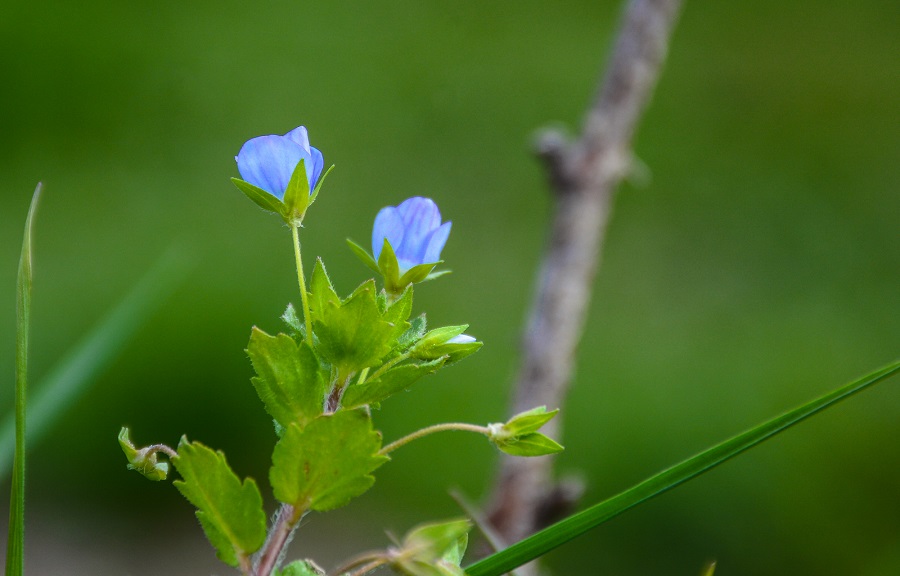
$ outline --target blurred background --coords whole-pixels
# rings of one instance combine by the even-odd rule
[[[172,246],[194,262],[184,281],[35,450],[30,460],[27,561],[30,574],[225,574],[182,497],[167,483],[152,484],[127,470],[115,437],[121,425],[130,425],[137,443],[176,443],[182,434],[224,451],[238,474],[256,477],[264,492],[273,430],[249,383],[251,368],[244,350],[252,324],[275,332],[286,303],[298,300],[288,229],[249,202],[227,179],[237,174],[233,157],[246,139],[304,125],[334,170],[304,226],[306,263],[322,255],[339,291],[348,293],[369,274],[343,243],[347,236],[367,245],[375,212],[415,194],[432,197],[454,228],[443,256],[454,274],[416,290],[416,307],[433,325],[465,323],[486,344],[480,353],[385,404],[375,416],[388,441],[433,421],[503,421],[524,320],[550,214],[543,172],[529,150],[535,129],[554,123],[578,132],[617,26],[619,1],[295,2],[149,2],[9,0],[0,9],[0,303],[0,409],[10,410],[14,367],[15,275],[24,218],[36,181],[46,183],[36,225],[31,375],[35,388],[54,363]],[[900,62],[897,58],[898,14],[893,1],[686,3],[662,78],[634,145],[653,176],[645,186],[623,185],[616,201],[565,422],[560,470],[585,478],[589,505],[742,430],[896,358],[900,349]],[[614,520],[546,557],[554,574],[693,575],[714,558],[721,574],[895,575],[900,569],[900,382],[890,380],[715,470]],[[478,438],[453,434],[428,438],[397,453],[372,490],[344,510],[310,517],[293,544],[291,557],[312,556],[330,567],[355,552],[388,544],[384,529],[400,533],[417,522],[459,515],[448,487],[482,500],[488,492],[498,454]]]

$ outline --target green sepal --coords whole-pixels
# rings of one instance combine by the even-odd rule
[[[418,283],[426,280],[431,275],[434,268],[444,261],[438,261],[433,263],[425,263],[414,266],[405,272],[399,281],[399,285],[402,286],[413,283]]]
[[[425,375],[435,372],[443,366],[446,360],[445,358],[439,358],[429,362],[404,364],[387,371],[376,379],[368,381],[360,385],[352,385],[347,388],[342,400],[342,405],[346,408],[352,408],[379,403],[399,392],[407,389]]]
[[[240,179],[232,177],[231,180],[240,191],[252,201],[264,210],[278,214],[287,221],[289,212],[284,203],[272,194],[250,183]]]
[[[257,376],[250,379],[268,413],[284,428],[295,422],[302,428],[311,420],[322,413],[326,387],[325,379],[319,369],[319,362],[309,345],[304,341],[298,342],[286,334],[271,336],[254,326],[247,350]]]
[[[326,572],[319,567],[311,560],[298,560],[290,563],[279,570],[277,568],[272,574],[272,576],[326,576]]]
[[[548,412],[545,405],[518,414],[509,419],[504,428],[511,436],[517,436],[536,432],[545,424],[555,417],[559,409]]]
[[[421,338],[410,351],[411,358],[432,359],[445,356],[447,360],[446,365],[452,364],[479,350],[484,345],[480,341],[460,343],[448,343],[449,340],[461,334],[467,329],[469,325],[451,326],[438,328],[430,331]]]
[[[389,459],[379,453],[382,444],[380,432],[373,430],[370,417],[363,410],[342,410],[337,413],[319,416],[302,429],[295,424],[290,425],[274,448],[270,480],[276,498],[281,502],[293,505],[298,510],[326,511],[345,505],[353,498],[365,492],[375,482],[371,472]]]
[[[451,270],[445,269],[446,270],[433,271],[427,275],[423,281],[430,281],[438,278],[447,274],[453,273]]]
[[[216,550],[219,559],[231,566],[238,566],[263,545],[266,535],[266,517],[262,504],[262,498],[254,480],[250,478],[241,481],[228,465],[223,452],[216,452],[197,442],[190,443],[184,436],[178,445],[177,456],[171,460],[183,479],[173,482],[177,489],[198,509],[196,515],[208,539]]]
[[[372,255],[361,246],[348,238],[346,241],[349,247],[356,257],[364,264],[375,273],[380,275],[381,271],[378,266],[378,264],[375,260]]]
[[[402,541],[400,549],[393,554],[394,560],[391,564],[394,569],[409,576],[464,576],[464,571],[458,566],[467,545],[467,535],[472,523],[465,518],[446,522],[421,525],[408,532]]]
[[[311,206],[316,200],[323,183],[326,178],[331,172],[335,167],[335,165],[331,165],[325,172],[321,174],[316,184],[309,197],[308,206]]]
[[[398,327],[384,319],[377,303],[374,281],[369,280],[358,287],[348,299],[338,304],[330,300],[321,303],[321,297],[315,296],[317,311],[312,314],[315,333],[318,339],[316,350],[321,358],[337,367],[342,374],[349,374],[370,367],[378,365],[380,360],[391,350],[398,336]]]
[[[305,168],[305,163],[302,158],[295,167],[285,190],[283,203],[286,209],[285,216],[286,220],[298,224],[302,221],[306,211],[310,203],[310,189]]]
[[[514,456],[522,456],[527,457],[540,456],[558,453],[564,450],[563,446],[543,434],[537,433],[531,433],[516,437],[510,441],[498,442],[494,443],[501,451]]]
[[[169,464],[165,462],[158,462],[157,451],[150,452],[146,449],[136,449],[130,438],[130,432],[128,428],[123,427],[118,436],[118,441],[128,461],[127,468],[138,472],[150,480],[155,481],[160,481],[166,479],[169,471]]]
[[[386,237],[383,243],[382,249],[377,261],[378,268],[383,278],[385,289],[389,294],[399,294],[405,286],[400,284],[400,275],[399,264],[393,248]]]

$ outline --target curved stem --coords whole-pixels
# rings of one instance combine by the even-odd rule
[[[489,436],[490,430],[486,427],[464,423],[444,423],[426,427],[399,439],[382,448],[379,454],[385,455],[395,450],[412,441],[437,432],[455,430],[473,432]]]
[[[367,570],[371,569],[386,562],[386,553],[382,550],[376,550],[362,553],[350,558],[334,570],[335,575],[344,575],[348,573],[353,569],[361,566]],[[373,566],[374,562],[379,562],[379,564]]]
[[[164,444],[155,444],[145,448],[148,456],[160,451],[170,458],[174,458],[177,457],[177,452],[170,447]]]
[[[303,312],[306,332],[306,341],[311,347],[313,344],[311,322],[308,300],[302,263],[301,252],[299,237],[299,226],[295,223],[290,223],[294,247],[295,258]]]

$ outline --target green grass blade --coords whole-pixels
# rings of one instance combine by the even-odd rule
[[[743,433],[733,437],[652,477],[633,487],[539,532],[501,551],[491,555],[465,568],[466,576],[499,576],[538,557],[631,508],[703,473],[816,413],[900,371],[900,360],[891,364]]]
[[[32,284],[32,258],[31,241],[34,216],[39,199],[42,186],[39,182],[33,195],[26,221],[23,238],[22,250],[18,268],[16,305],[17,311],[15,405],[15,451],[13,465],[13,479],[10,496],[10,508],[6,564],[6,576],[22,576],[24,567],[24,522],[25,500],[25,429],[28,340]]]
[[[99,374],[121,350],[136,331],[162,304],[174,290],[187,271],[187,260],[174,246],[156,262],[121,301],[64,357],[53,368],[38,384],[28,410],[29,431],[28,446],[33,446],[49,429],[62,412],[76,400],[96,379]],[[0,423],[0,479],[5,477],[12,463],[15,440],[15,424],[11,416]]]

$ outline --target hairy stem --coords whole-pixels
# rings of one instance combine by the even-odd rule
[[[294,247],[295,259],[297,271],[299,288],[300,288],[302,309],[304,318],[307,344],[312,348],[313,344],[311,321],[306,287],[301,255],[301,248],[299,238],[299,226],[295,223],[290,223]]]
[[[473,432],[485,435],[490,435],[490,430],[486,427],[464,423],[444,423],[426,427],[399,439],[383,447],[379,453],[385,455],[415,440],[434,433],[453,430]]]
[[[273,528],[269,535],[263,550],[254,576],[269,576],[276,567],[286,545],[290,539],[292,533],[305,511],[301,509],[295,509],[292,505],[284,504],[280,508]]]

